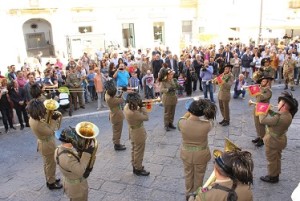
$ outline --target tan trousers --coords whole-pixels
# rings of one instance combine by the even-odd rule
[[[203,185],[203,180],[205,173],[207,164],[191,164],[185,161],[183,161],[184,167],[185,179],[186,195],[188,195],[188,194],[196,191],[199,187]]]
[[[55,183],[56,177],[55,179],[56,165],[54,158],[54,151],[53,154],[43,155],[42,154],[44,165],[44,171],[46,179],[46,181],[50,184],[51,184]]]
[[[285,83],[285,84],[291,86],[289,87],[294,87],[294,72],[284,72],[283,75]]]
[[[87,201],[88,199],[88,184],[86,180],[78,184],[70,184],[66,182],[64,182],[64,190],[67,195],[70,199],[70,201]]]
[[[281,172],[281,156],[282,150],[280,149],[276,149],[269,147],[271,146],[266,145],[265,148],[266,156],[268,163],[267,165],[268,169],[268,175],[273,177],[278,176]]]
[[[123,121],[122,121],[112,124],[113,136],[113,138],[112,139],[114,144],[120,144],[120,140],[123,126]]]
[[[130,129],[130,135],[132,148],[131,151],[131,162],[133,167],[138,170],[142,170],[142,165],[144,154],[145,149],[146,133],[144,127],[140,127],[142,128],[134,129]]]
[[[221,113],[223,117],[226,121],[230,121],[230,116],[229,105],[229,101],[231,100],[219,100],[219,105]]]
[[[254,121],[257,134],[257,137],[260,137],[262,140],[263,138],[264,137],[266,132],[266,128],[265,125],[260,123],[259,121],[259,117],[255,115],[255,109],[254,107],[253,113]]]
[[[170,122],[171,123],[173,124],[174,118],[175,113],[176,105],[164,105],[164,124],[165,126],[169,126]]]

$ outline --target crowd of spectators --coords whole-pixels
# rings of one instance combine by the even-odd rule
[[[46,62],[44,70],[33,68],[26,64],[17,71],[15,65],[8,66],[5,75],[0,74],[1,92],[0,107],[5,130],[7,133],[9,128],[15,129],[12,119],[13,114],[12,110],[15,109],[21,128],[28,126],[28,116],[26,110],[26,105],[32,98],[30,94],[30,87],[35,83],[40,83],[46,95],[52,98],[57,98],[59,87],[65,86],[70,89],[70,98],[72,98],[72,107],[76,110],[80,108],[84,109],[86,104],[92,101],[97,101],[97,111],[105,107],[104,94],[105,90],[104,85],[107,80],[113,79],[117,87],[131,87],[137,89],[145,99],[153,99],[160,96],[160,90],[159,73],[162,67],[170,68],[175,72],[174,76],[179,86],[177,92],[178,96],[190,96],[197,90],[204,91],[206,98],[208,90],[212,101],[214,101],[212,91],[216,88],[208,81],[223,73],[225,64],[229,63],[233,66],[232,71],[237,80],[242,72],[246,81],[251,81],[254,72],[261,68],[261,60],[264,58],[270,58],[270,65],[274,70],[274,78],[280,83],[282,82],[284,65],[287,60],[291,59],[294,66],[293,75],[295,80],[295,84],[299,84],[299,77],[300,57],[298,53],[300,49],[300,45],[298,41],[287,44],[281,43],[277,45],[273,43],[267,43],[257,47],[238,44],[229,44],[225,45],[219,44],[217,49],[215,44],[209,46],[203,47],[190,46],[182,50],[179,55],[175,54],[168,48],[162,49],[156,46],[153,50],[149,49],[127,50],[122,53],[114,52],[109,53],[98,51],[95,58],[91,55],[84,52],[81,58],[77,59],[70,58],[67,64],[63,64],[58,58],[55,62]]]

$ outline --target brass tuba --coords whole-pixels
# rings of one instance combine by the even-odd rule
[[[237,150],[241,151],[241,149],[227,138],[225,138],[225,142],[224,151],[227,152]],[[203,186],[203,188],[210,186],[216,179],[215,174],[215,172],[213,171],[208,179]],[[223,152],[220,150],[217,149],[213,151],[214,158],[221,156]]]
[[[61,112],[55,110],[57,110],[59,106],[59,105],[57,101],[53,99],[48,99],[43,102],[43,103],[46,109],[46,114],[45,123],[49,124],[50,126],[53,116],[56,116],[58,120],[58,121],[56,125],[55,130],[58,130],[60,128],[62,119],[62,115]]]
[[[86,179],[92,170],[96,159],[96,155],[98,147],[98,142],[96,138],[98,136],[99,132],[99,128],[94,124],[90,122],[81,122],[76,125],[75,130],[78,136],[77,141],[74,143],[72,143],[73,145],[77,150],[79,156],[80,158],[84,150],[90,146],[94,146],[94,149],[89,162],[87,168],[88,175],[85,176]]]

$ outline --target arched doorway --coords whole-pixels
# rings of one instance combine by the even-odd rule
[[[47,21],[43,19],[39,18],[34,18],[26,21],[23,25],[23,31],[25,43],[28,58],[29,57],[34,57],[38,56],[49,57],[54,56],[54,48],[53,44],[52,31],[51,24]]]

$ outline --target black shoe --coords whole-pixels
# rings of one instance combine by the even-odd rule
[[[11,129],[16,130],[16,128],[12,126],[11,128],[10,126]]]
[[[26,124],[26,127],[30,127],[30,125],[28,124]]]
[[[286,84],[284,90],[288,89],[288,86]]]
[[[253,140],[251,141],[254,143],[256,143],[261,139],[258,137]]]
[[[278,183],[279,181],[279,176],[272,177],[267,175],[268,176],[264,176],[260,177],[260,181],[261,180],[265,182],[272,183]]]
[[[117,144],[116,145],[115,143],[114,148],[116,151],[121,151],[126,150],[126,149],[125,145]]]
[[[20,130],[23,130],[24,129],[24,125],[21,125]]]
[[[169,123],[169,128],[173,129],[177,129],[176,128],[172,123]]]
[[[56,182],[52,184],[47,184],[47,187],[51,190],[57,189],[61,189],[63,186],[59,183]]]
[[[262,139],[259,139],[259,140],[256,144],[255,146],[258,147],[260,147],[264,145],[264,143]]]
[[[133,173],[138,176],[147,176],[151,173],[150,172],[145,170],[146,169],[139,170],[135,169]]]
[[[137,170],[133,165],[133,173]],[[142,169],[144,169],[144,166],[142,166]]]
[[[225,126],[226,126],[230,125],[229,121],[224,121],[224,123],[220,125]]]
[[[80,108],[85,109],[85,106],[80,106]]]
[[[58,183],[59,185],[60,179],[56,179],[55,182],[56,183]],[[46,184],[48,188],[50,184],[47,182],[46,183]]]
[[[219,123],[219,124],[223,124],[226,120],[224,119],[220,122]]]
[[[165,130],[167,131],[171,131],[171,130],[169,126],[165,126]]]

